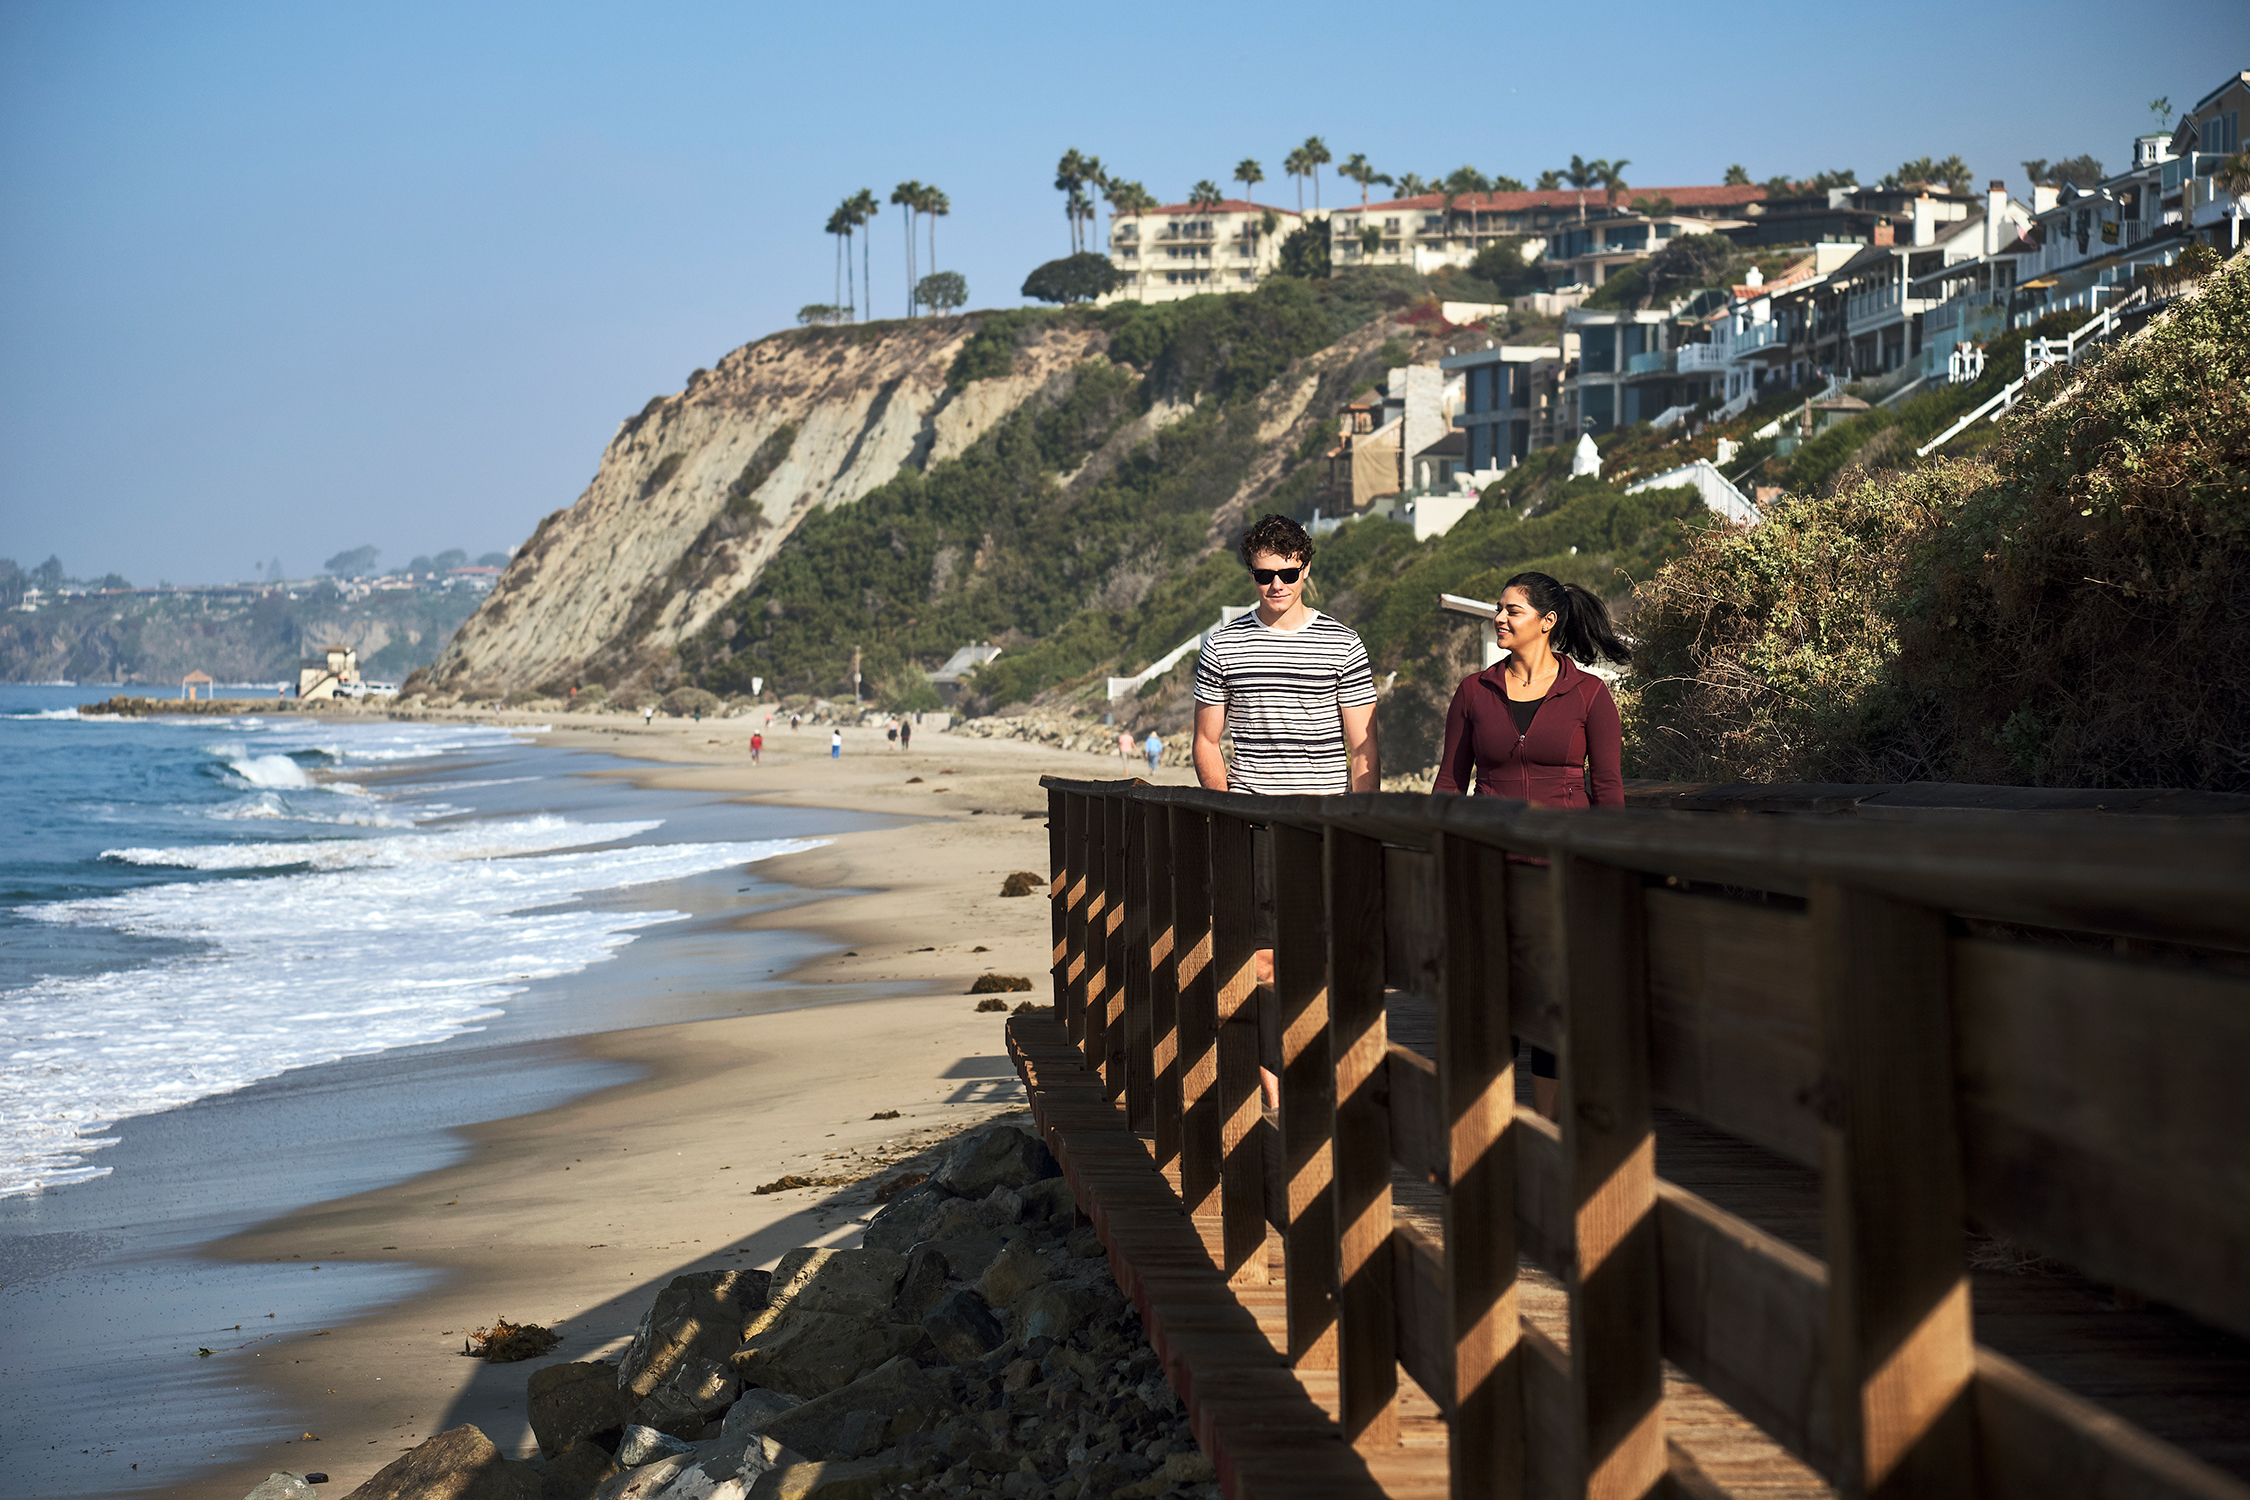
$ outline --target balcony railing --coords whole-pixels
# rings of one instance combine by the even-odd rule
[[[1625,374],[1638,375],[1663,372],[1675,368],[1674,351],[1655,351],[1629,356],[1625,366]]]
[[[1786,342],[1786,325],[1777,319],[1753,323],[1734,333],[1728,341],[1734,355],[1738,356]]]
[[[1677,351],[1678,359],[1677,368],[1682,373],[1717,371],[1724,368],[1733,353],[1732,345],[1715,341],[1710,343],[1687,344]]]

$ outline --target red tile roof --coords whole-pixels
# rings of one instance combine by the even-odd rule
[[[1292,217],[1298,216],[1296,210],[1257,204],[1248,201],[1228,198],[1206,207],[1184,203],[1160,206],[1141,211],[1146,214],[1179,214],[1271,212]],[[1129,213],[1121,217],[1133,217]]]
[[[1576,209],[1582,199],[1589,208],[1603,208],[1607,198],[1602,188],[1476,193],[1455,197],[1455,210],[1518,212],[1540,207]],[[1678,208],[1739,206],[1765,199],[1765,189],[1756,185],[1720,185],[1714,186],[1626,187],[1615,196],[1618,206],[1628,206],[1637,198],[1670,198]],[[1345,203],[1334,212],[1373,212],[1379,210],[1441,209],[1443,195],[1434,193],[1358,206]]]

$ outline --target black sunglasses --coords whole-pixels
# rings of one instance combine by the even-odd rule
[[[1267,569],[1253,568],[1249,570],[1256,584],[1262,587],[1271,583],[1277,579],[1284,584],[1295,584],[1304,570],[1302,565],[1277,569]]]

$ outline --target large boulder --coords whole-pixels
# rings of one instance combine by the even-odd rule
[[[625,1428],[615,1456],[621,1468],[632,1469],[666,1458],[692,1454],[694,1445],[678,1437],[644,1425],[634,1424]]]
[[[675,1363],[660,1384],[633,1408],[632,1421],[679,1438],[696,1439],[710,1422],[719,1418],[733,1404],[741,1389],[741,1382],[728,1366],[696,1353]]]
[[[542,1500],[541,1472],[532,1465],[507,1459],[476,1426],[465,1424],[432,1437],[388,1465],[351,1493],[346,1500]]]
[[[722,1451],[739,1451],[745,1448],[755,1436],[762,1434],[776,1417],[805,1403],[803,1397],[762,1388],[746,1389],[734,1406],[727,1412],[717,1441]]]
[[[317,1500],[318,1491],[299,1474],[275,1471],[251,1490],[243,1500]]]
[[[1014,1306],[1017,1336],[1025,1341],[1042,1336],[1061,1342],[1082,1329],[1122,1318],[1122,1301],[1108,1297],[1089,1285],[1070,1283],[1046,1283],[1027,1291]]]
[[[749,1500],[882,1500],[894,1494],[901,1485],[924,1476],[924,1466],[906,1465],[885,1456],[863,1459],[806,1462],[778,1467],[761,1476],[748,1492]]]
[[[872,1220],[862,1239],[866,1246],[904,1253],[929,1235],[927,1231],[954,1196],[936,1183],[924,1182],[897,1195]]]
[[[907,1266],[894,1295],[892,1312],[902,1320],[917,1321],[932,1309],[948,1290],[952,1274],[947,1259],[935,1245],[921,1244],[908,1255]]]
[[[580,1438],[597,1438],[603,1447],[614,1450],[617,1431],[625,1425],[629,1402],[618,1388],[618,1368],[606,1362],[552,1364],[532,1373],[528,1384],[527,1416],[543,1457],[551,1459],[569,1450]]]
[[[691,1454],[670,1454],[651,1462],[626,1468],[605,1481],[596,1493],[595,1500],[657,1500],[675,1480],[695,1464],[696,1458]]]
[[[942,1389],[911,1360],[901,1356],[848,1384],[779,1415],[765,1427],[765,1434],[815,1460],[869,1456],[892,1445],[899,1438],[922,1429],[932,1417],[947,1414],[955,1408]]]
[[[887,1321],[893,1294],[906,1265],[905,1255],[882,1247],[851,1250],[800,1248],[783,1255],[772,1275],[765,1310],[757,1314],[743,1334],[751,1340],[782,1318],[798,1312],[832,1313]]]
[[[657,1297],[625,1353],[617,1373],[618,1387],[635,1403],[648,1397],[686,1362],[722,1366],[739,1345],[746,1322],[766,1306],[769,1277],[765,1272],[728,1270],[677,1276]]]
[[[981,1296],[971,1290],[949,1292],[921,1322],[920,1326],[941,1358],[957,1364],[980,1359],[1005,1341],[1005,1332]]]
[[[995,1187],[1003,1186],[1020,1190],[1035,1182],[1060,1175],[1060,1170],[1044,1143],[1031,1134],[1005,1124],[974,1136],[957,1145],[934,1178],[946,1189],[959,1196],[981,1199]]]
[[[603,1483],[619,1471],[610,1452],[592,1439],[581,1437],[561,1456],[550,1460],[543,1479],[542,1500],[591,1500]]]
[[[811,1399],[838,1388],[894,1358],[926,1347],[928,1336],[917,1325],[875,1321],[846,1314],[803,1311],[793,1313],[758,1333],[732,1361],[732,1369],[745,1383]]]
[[[1050,1279],[1047,1268],[1028,1239],[1018,1239],[1007,1244],[979,1278],[978,1289],[989,1306],[1010,1307],[1027,1292]]]

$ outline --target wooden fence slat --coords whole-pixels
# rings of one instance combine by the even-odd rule
[[[1191,1215],[1219,1213],[1222,1134],[1218,1085],[1216,981],[1213,958],[1213,900],[1209,816],[1175,808],[1171,827],[1175,952],[1178,975],[1177,1034],[1182,1100],[1181,1198]]]
[[[1440,835],[1434,854],[1443,931],[1438,949],[1437,1078],[1446,1137],[1445,1284],[1451,1391],[1450,1480],[1454,1500],[1520,1496],[1524,1465],[1515,1218],[1516,1199],[1514,1041],[1509,1029],[1509,947],[1506,894],[1508,867],[1502,850]]]
[[[1079,1006],[1081,1023],[1078,1038],[1087,1068],[1098,1076],[1106,1058],[1106,1018],[1109,982],[1108,920],[1110,908],[1108,846],[1109,798],[1089,799],[1085,820],[1085,874],[1087,889],[1084,948],[1084,978]]]
[[[2249,1486],[2042,1380],[1993,1350],[1976,1349],[1974,1400],[1979,1449],[1979,1493],[1986,1500],[2042,1500],[2067,1495],[2082,1500],[2245,1500]]]
[[[1449,1183],[1451,1168],[1448,1133],[1445,1128],[1436,1061],[1394,1041],[1386,1047],[1385,1082],[1389,1100],[1390,1144],[1394,1162],[1413,1176],[1443,1188]]]
[[[1139,804],[1122,798],[1119,805],[1125,821],[1124,1021],[1123,1026],[1125,1093],[1129,1129],[1144,1133],[1152,1131],[1154,1116],[1154,1033],[1151,1008],[1152,940],[1149,925],[1151,906],[1148,887],[1149,852],[1145,809]]]
[[[1552,1052],[1560,1052],[1563,1023],[1551,868],[1521,864],[1513,870],[1505,895],[1510,951],[1509,972],[1510,1030],[1523,1040]]]
[[[1861,890],[1820,881],[1810,895],[1824,1061],[1824,1249],[1829,1268],[1828,1346],[1840,1490],[1848,1496],[1967,1497],[1975,1487],[1971,1385],[1974,1373],[1969,1284],[1963,1260],[1964,1203],[1954,1114],[1945,926],[1941,913]]]
[[[1263,1284],[1268,1280],[1265,1257],[1266,1224],[1257,996],[1254,961],[1257,939],[1253,828],[1240,818],[1215,813],[1211,818],[1211,862],[1214,903],[1212,947],[1219,1025],[1217,1043],[1217,1105],[1220,1118],[1222,1245],[1222,1268],[1236,1284]]]
[[[1126,1014],[1129,967],[1126,916],[1128,885],[1127,837],[1129,802],[1122,796],[1104,800],[1106,921],[1103,1047],[1099,1058],[1106,1096],[1115,1100],[1126,1093]]]
[[[1566,1030],[1559,1059],[1562,1136],[1573,1216],[1570,1304],[1571,1362],[1586,1495],[1595,1500],[1638,1500],[1662,1484],[1667,1468],[1663,1421],[1654,1130],[1648,1068],[1645,941],[1638,874],[1563,854],[1551,871]]]
[[[1401,1220],[1391,1233],[1392,1283],[1396,1301],[1397,1361],[1448,1417],[1450,1426],[1457,1431],[1463,1423],[1456,1404],[1453,1347],[1447,1304],[1448,1244],[1435,1238],[1413,1222]],[[1459,1467],[1449,1462],[1449,1472],[1458,1481]]]
[[[1086,858],[1087,821],[1092,802],[1084,796],[1072,796],[1065,809],[1065,929],[1062,983],[1058,992],[1060,1017],[1073,1044],[1082,1041],[1087,965],[1087,909],[1089,894]]]
[[[1178,992],[1171,810],[1160,804],[1144,803],[1140,808],[1144,829],[1143,885],[1147,907],[1150,1044],[1151,1048],[1153,1156],[1160,1171],[1178,1158],[1183,1114],[1182,1083],[1178,1047]]]
[[[1395,1447],[1398,1439],[1390,1152],[1386,1101],[1377,1093],[1384,1080],[1385,1045],[1382,852],[1379,843],[1356,834],[1332,829],[1325,841],[1324,875],[1329,915],[1329,977],[1332,1042],[1336,1067],[1335,1215],[1339,1236],[1338,1342],[1341,1418],[1345,1439],[1365,1453]]]
[[[1381,851],[1386,900],[1384,914],[1384,954],[1386,983],[1398,990],[1421,997],[1436,996],[1443,935],[1440,919],[1438,872],[1432,851],[1386,845]]]
[[[2250,1336],[2250,1095],[2242,1071],[2250,1052],[2250,983],[2238,977],[2190,973],[2062,949],[1955,938],[1951,943],[1957,1083],[1969,1214],[1979,1225],[2077,1267]]]
[[[1322,875],[1322,835],[1280,823],[1271,827],[1275,909],[1275,995],[1282,1037],[1281,1112],[1283,1181],[1286,1203],[1283,1233],[1289,1359],[1299,1370],[1333,1370],[1336,1366],[1335,1304],[1337,1256],[1332,1144],[1336,1126],[1335,1074],[1330,1043],[1327,962],[1329,932]]]
[[[1068,865],[1066,834],[1069,801],[1076,800],[1060,789],[1049,789],[1048,794],[1047,836],[1050,872],[1051,992],[1055,1000],[1057,1017],[1062,1016],[1060,1000],[1067,962]]]

